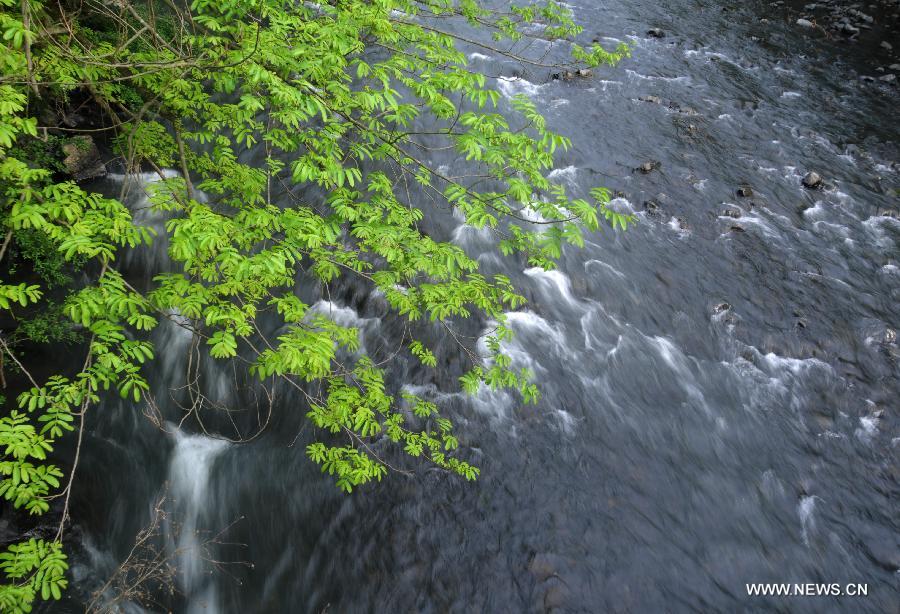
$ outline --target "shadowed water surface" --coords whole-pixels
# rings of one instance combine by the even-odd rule
[[[897,208],[897,93],[890,85],[859,83],[848,55],[776,19],[762,26],[762,3],[627,0],[577,4],[586,37],[632,44],[633,58],[590,79],[565,82],[496,61],[473,47],[472,66],[508,77],[497,84],[505,97],[524,92],[547,114],[552,128],[575,137],[555,176],[578,192],[602,184],[622,193],[616,206],[638,212],[638,223],[625,234],[606,231],[590,237],[584,250],[566,250],[559,271],[543,272],[495,256],[492,238],[439,211],[430,230],[479,256],[487,272],[503,271],[524,290],[530,304],[509,318],[518,336],[507,345],[516,365],[534,369],[544,396],[538,407],[521,407],[515,397],[484,391],[472,400],[457,394],[456,377],[464,359],[438,328],[424,334],[440,347],[436,373],[399,363],[392,380],[438,401],[451,415],[483,476],[473,485],[421,467],[415,479],[393,474],[385,483],[345,497],[305,458],[304,401],[283,391],[270,430],[250,446],[215,444],[201,435],[165,435],[131,407],[107,406],[88,443],[76,504],[87,546],[74,583],[87,591],[124,556],[165,481],[191,529],[215,532],[237,521],[217,555],[222,561],[252,561],[213,574],[205,562],[190,563],[180,577],[176,611],[243,612],[630,612],[699,611],[896,612],[900,603],[898,348],[889,331],[900,328],[900,220],[883,212]],[[365,288],[346,285],[315,307],[361,329],[367,350],[385,356],[400,340],[401,326]],[[748,598],[748,582],[867,582],[868,598]],[[183,375],[190,337],[172,325],[155,333],[162,365],[153,380],[159,397]],[[206,387],[232,406],[252,405],[231,374],[209,366]],[[800,185],[808,169],[825,177],[826,189],[811,192]],[[131,264],[135,274],[160,267],[158,250]],[[489,322],[460,324],[463,333],[477,336]],[[649,159],[661,163],[651,174],[633,170]],[[305,285],[300,292],[310,305],[323,298]],[[661,40],[643,34],[653,25],[668,32]],[[751,186],[753,197],[735,195],[741,185]]]

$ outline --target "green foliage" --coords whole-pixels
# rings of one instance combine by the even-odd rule
[[[50,289],[68,285],[72,282],[71,270],[80,268],[84,262],[83,258],[67,261],[63,255],[56,248],[56,244],[46,235],[40,231],[32,229],[24,230],[15,233],[9,272],[14,275],[17,271],[17,260],[22,259],[30,264],[30,268],[42,279],[46,288]]]
[[[64,575],[68,567],[61,543],[32,539],[9,546],[4,552],[0,552],[0,569],[13,583],[0,586],[0,611],[12,614],[26,613],[31,611],[31,604],[38,595],[43,599],[60,599],[62,592],[69,584]]]
[[[478,311],[499,324],[486,340],[490,358],[477,359],[460,381],[464,391],[475,395],[482,386],[515,389],[525,402],[537,402],[538,390],[528,370],[516,370],[502,346],[512,333],[503,314],[525,303],[506,276],[483,276],[477,262],[457,246],[422,234],[418,225],[425,215],[410,190],[457,209],[473,227],[491,229],[503,254],[521,254],[530,265],[551,269],[567,245],[582,246],[584,232],[598,231],[602,221],[623,230],[631,219],[608,209],[609,193],[599,187],[580,199],[550,179],[556,151],[568,149],[571,140],[551,131],[530,100],[517,96],[507,108],[482,74],[470,70],[458,43],[479,44],[523,63],[529,60],[492,41],[517,41],[527,36],[569,43],[573,61],[582,67],[616,63],[628,49],[583,48],[570,41],[581,32],[566,7],[553,1],[489,11],[473,0],[348,0],[333,4],[250,0],[194,0],[188,9],[177,3],[89,3],[70,13],[59,3],[0,1],[0,68],[0,222],[41,283],[0,283],[0,307],[42,311],[15,334],[37,341],[71,339],[72,326],[83,329],[87,354],[78,373],[37,382],[17,399],[20,410],[0,419],[0,494],[20,508],[43,513],[63,474],[46,456],[106,390],[138,403],[149,391],[140,367],[154,356],[152,346],[140,338],[172,314],[205,344],[211,358],[244,366],[264,383],[282,377],[309,397],[308,417],[323,435],[305,451],[345,492],[386,476],[389,467],[370,444],[384,439],[404,453],[473,481],[480,471],[465,461],[451,423],[435,404],[407,392],[396,398],[385,389],[384,370],[361,351],[359,331],[308,309],[293,293],[298,275],[313,274],[324,286],[343,276],[359,277],[382,294],[393,311],[410,321],[441,322],[445,327]],[[161,178],[149,187],[151,209],[166,216],[165,232],[173,270],[158,275],[145,293],[131,288],[116,268],[117,256],[154,240],[152,229],[135,224],[126,206],[60,179],[57,136],[40,134],[28,98],[65,104],[77,91],[111,119],[111,143],[130,168],[153,168]],[[28,612],[36,597],[59,599],[66,563],[59,539],[15,544],[0,556],[7,583],[0,585],[0,610]],[[424,124],[472,173],[451,178],[418,157],[424,146],[415,127]],[[476,42],[441,29],[444,19],[463,21],[487,34]],[[410,339],[407,352],[427,368],[436,367],[436,356],[421,340]],[[286,207],[272,193],[302,194],[309,185],[326,194],[324,201],[299,197]],[[53,286],[69,288],[63,305],[39,300]],[[88,282],[74,289],[68,276],[74,266],[90,272]],[[258,320],[281,324],[275,339],[267,339]],[[19,365],[14,347],[4,341],[4,354]],[[60,311],[71,324],[58,326]]]

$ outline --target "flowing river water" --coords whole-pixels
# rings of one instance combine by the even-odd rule
[[[525,92],[548,117],[551,128],[574,137],[555,174],[576,192],[600,184],[622,193],[615,206],[638,213],[629,231],[593,234],[583,250],[566,250],[559,271],[544,272],[498,256],[493,238],[435,210],[429,231],[476,254],[487,271],[511,275],[530,303],[509,317],[517,337],[506,346],[516,364],[533,369],[544,393],[540,405],[523,407],[506,393],[459,394],[455,377],[465,357],[436,329],[429,334],[441,361],[433,372],[400,363],[393,369],[394,387],[409,386],[445,407],[483,475],[473,484],[412,464],[416,476],[397,475],[345,497],[302,453],[311,436],[302,399],[282,390],[269,428],[251,444],[231,444],[205,435],[194,422],[176,425],[189,353],[191,335],[168,323],[154,333],[158,358],[151,379],[162,413],[156,425],[130,403],[108,402],[96,413],[78,474],[73,512],[84,542],[74,568],[74,596],[88,595],[125,559],[164,492],[158,543],[175,560],[174,595],[156,594],[160,607],[179,612],[669,612],[798,611],[897,612],[900,602],[900,400],[897,331],[900,326],[900,221],[887,213],[898,205],[897,91],[893,85],[858,81],[855,54],[774,16],[766,3],[699,0],[581,2],[575,9],[588,37],[629,42],[634,56],[615,68],[569,82],[499,61],[480,49],[469,49],[472,66],[508,77],[497,83],[505,97]],[[300,286],[301,298],[343,323],[357,325],[369,352],[383,357],[399,342],[401,326],[377,295],[347,282],[326,297],[311,283]],[[204,392],[224,405],[246,410],[233,419],[247,426],[259,417],[258,403],[240,375],[205,361],[201,370]],[[750,598],[744,585],[751,582],[866,583],[869,597]],[[164,243],[128,262],[131,275],[144,278],[167,266]],[[141,208],[143,177],[131,178],[130,202],[144,224],[163,223]],[[807,169],[821,173],[827,187],[812,192],[800,184]],[[464,333],[477,336],[489,322],[460,324]],[[651,159],[660,164],[649,174],[634,170]],[[660,40],[644,34],[652,26],[666,30]],[[221,416],[209,428],[230,435]],[[750,198],[735,195],[742,184],[753,188]],[[78,611],[74,600],[53,609]],[[142,611],[127,601],[121,611]]]

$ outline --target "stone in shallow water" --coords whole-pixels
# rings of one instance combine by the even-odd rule
[[[744,185],[746,186],[740,186],[737,190],[737,195],[741,197],[753,197],[753,191],[751,187]]]
[[[803,186],[809,189],[817,189],[822,186],[823,182],[822,178],[817,172],[811,171],[806,174],[802,180]]]
[[[652,28],[647,31],[647,35],[654,38],[661,38],[665,37],[665,33],[662,29],[658,28]]]
[[[653,215],[659,215],[661,212],[661,208],[658,202],[654,200],[649,200],[644,202],[643,206],[644,210],[648,212],[648,214]]]

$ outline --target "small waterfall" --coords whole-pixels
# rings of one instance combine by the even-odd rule
[[[187,599],[187,612],[218,613],[219,609],[209,567],[204,558],[206,542],[213,535],[204,533],[200,523],[204,510],[211,506],[208,496],[208,488],[211,471],[216,458],[229,445],[225,442],[202,435],[190,435],[174,430],[175,444],[169,470],[169,496],[172,516],[166,526],[166,540],[178,569],[177,586]]]
[[[184,319],[177,313],[171,313],[172,322],[163,322],[153,335],[154,344],[159,350],[156,397],[162,404],[159,425],[173,437],[174,444],[168,464],[165,518],[163,525],[163,537],[171,563],[176,567],[176,588],[185,597],[184,612],[216,613],[220,611],[212,567],[208,562],[211,543],[217,528],[207,531],[203,524],[204,512],[212,507],[208,497],[210,476],[215,460],[228,446],[227,442],[199,434],[188,434],[182,430],[168,407],[173,388],[184,379],[192,333],[181,325]],[[142,251],[128,252],[125,264],[149,277],[172,266],[167,251],[165,224],[168,215],[149,209],[149,188],[160,179],[159,175],[143,173],[136,176],[115,176],[112,181],[124,182],[136,223],[155,228],[157,236],[152,245]],[[165,170],[162,175],[167,178],[179,176],[177,171]],[[215,377],[216,382],[223,382],[222,377]]]

